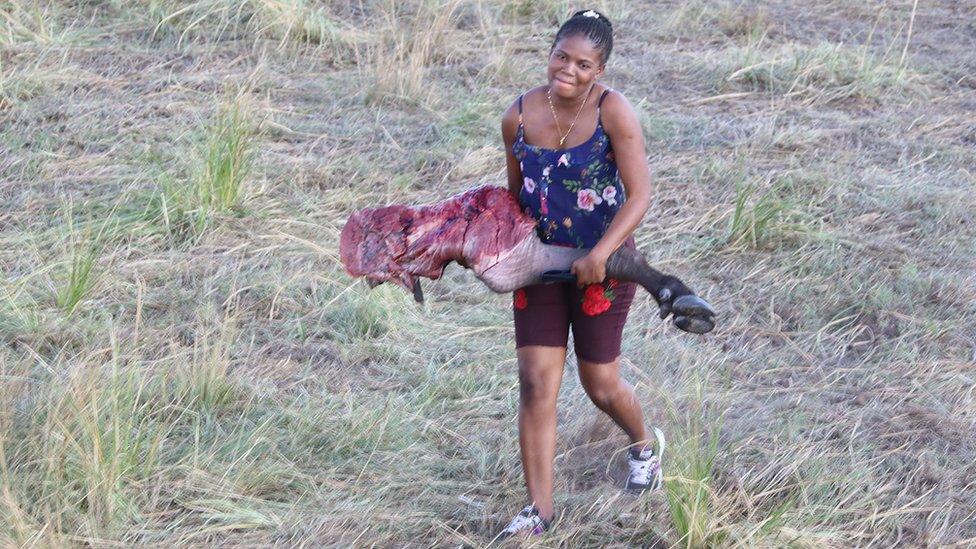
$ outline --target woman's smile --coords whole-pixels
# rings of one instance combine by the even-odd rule
[[[572,89],[575,88],[575,83],[567,79],[560,78],[556,76],[551,83],[555,86],[559,86],[564,87],[568,89]]]

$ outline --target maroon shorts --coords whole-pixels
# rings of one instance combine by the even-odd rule
[[[535,345],[559,347],[567,347],[569,330],[572,326],[575,352],[578,358],[592,363],[610,363],[619,357],[623,329],[636,289],[636,284],[608,278],[601,284],[592,284],[581,289],[571,283],[538,284],[516,290],[513,295],[513,301],[516,348]]]

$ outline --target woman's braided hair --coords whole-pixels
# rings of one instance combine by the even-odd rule
[[[602,63],[606,63],[610,56],[613,46],[613,30],[611,22],[601,13],[595,10],[581,10],[574,13],[570,18],[565,21],[558,31],[553,41],[551,51],[559,41],[567,37],[578,35],[587,37],[601,53]]]

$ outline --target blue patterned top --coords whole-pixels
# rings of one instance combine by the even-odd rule
[[[599,113],[608,89],[602,94],[598,103],[598,123],[593,135],[585,143],[565,149],[549,149],[525,143],[522,115],[522,96],[518,97],[519,123],[512,153],[519,162],[523,179],[519,201],[525,212],[540,221],[537,228],[540,239],[545,243],[582,248],[593,248],[603,235],[625,199],[624,190],[620,181],[610,140],[604,131]]]

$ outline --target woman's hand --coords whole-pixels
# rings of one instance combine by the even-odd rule
[[[593,249],[585,256],[573,262],[571,268],[571,272],[576,275],[577,281],[577,286],[582,287],[591,284],[595,284],[602,283],[606,276],[606,263],[608,257]]]

